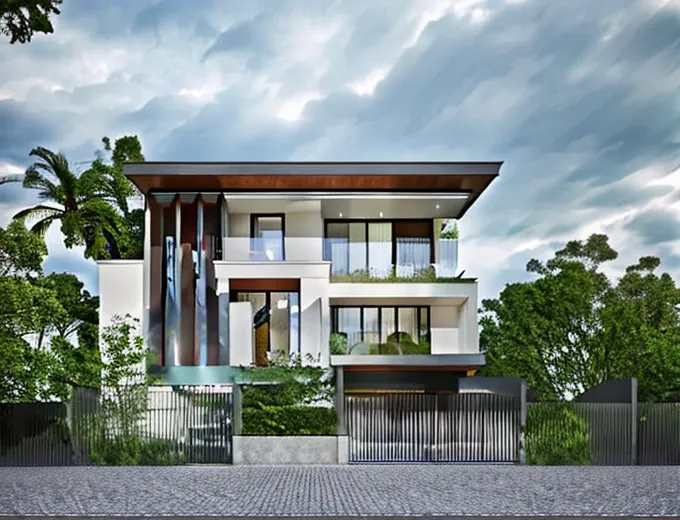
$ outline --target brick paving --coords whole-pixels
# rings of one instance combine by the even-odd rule
[[[277,516],[666,516],[680,516],[680,467],[558,467],[451,465],[353,465],[349,466],[250,466],[102,467],[0,468],[0,516]]]

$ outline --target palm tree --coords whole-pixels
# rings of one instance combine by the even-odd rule
[[[51,225],[57,221],[61,222],[61,230],[65,237],[65,245],[69,248],[78,245],[86,245],[85,257],[99,259],[110,257],[116,259],[120,257],[117,239],[120,217],[113,207],[104,200],[101,191],[105,181],[96,169],[90,169],[79,176],[70,171],[69,162],[63,154],[57,154],[43,147],[32,149],[30,155],[40,159],[28,168],[23,179],[24,188],[38,190],[39,199],[45,202],[18,212],[14,218],[24,221],[30,220],[35,222],[30,230],[43,235]]]

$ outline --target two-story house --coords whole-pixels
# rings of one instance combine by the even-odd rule
[[[144,260],[99,262],[100,322],[105,327],[115,314],[130,314],[142,320],[143,336],[170,384],[218,384],[231,382],[238,366],[265,364],[269,356],[299,354],[339,368],[345,390],[414,389],[455,390],[458,380],[485,364],[479,349],[476,280],[459,276],[456,235],[440,233],[447,220],[460,219],[499,172],[500,163],[129,163],[124,171],[146,197]]]

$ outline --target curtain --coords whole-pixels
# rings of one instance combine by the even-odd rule
[[[410,237],[406,238],[397,238],[397,276],[410,276],[430,266],[431,252],[431,244],[429,238],[421,238]]]
[[[371,275],[379,278],[389,276],[392,269],[392,225],[389,223],[369,223],[368,227],[369,243],[369,270]]]

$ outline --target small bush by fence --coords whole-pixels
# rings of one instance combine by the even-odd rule
[[[628,465],[632,464],[649,465],[680,465],[680,403],[639,403],[637,417],[634,416],[634,407],[628,403],[552,402],[548,403],[529,403],[527,407],[527,421],[524,435],[527,464],[556,465]]]

